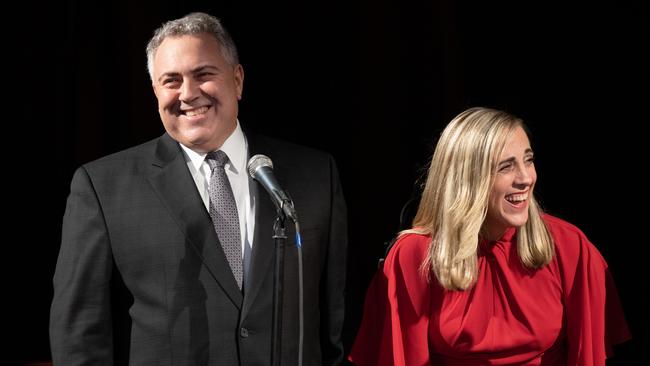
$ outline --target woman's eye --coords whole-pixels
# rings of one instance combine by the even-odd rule
[[[499,168],[499,172],[506,172],[512,169],[512,163],[508,163],[508,164],[501,165]]]

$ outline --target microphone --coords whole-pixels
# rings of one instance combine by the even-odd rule
[[[271,197],[278,210],[280,210],[295,223],[299,221],[293,203],[289,198],[285,192],[280,186],[273,173],[273,164],[270,158],[261,154],[257,154],[250,158],[247,164],[247,168],[250,176],[264,187]]]

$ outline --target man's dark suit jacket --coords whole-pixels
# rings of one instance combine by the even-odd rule
[[[74,173],[63,222],[62,241],[54,279],[54,296],[51,309],[50,336],[54,365],[270,365],[271,347],[274,240],[272,236],[275,207],[262,186],[251,186],[256,209],[255,230],[250,272],[243,294],[238,288],[178,143],[165,133],[160,138],[84,165]],[[273,159],[276,178],[293,199],[300,220],[304,274],[304,365],[339,364],[343,357],[341,334],[344,312],[345,263],[347,239],[346,209],[336,167],[332,158],[325,153],[268,138],[248,136],[249,156],[264,154]],[[285,252],[282,338],[282,365],[296,365],[298,358],[298,269],[293,226],[288,222],[288,243]]]

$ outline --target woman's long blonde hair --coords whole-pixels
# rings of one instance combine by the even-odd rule
[[[487,212],[489,198],[493,183],[497,164],[508,137],[518,127],[525,128],[522,120],[506,112],[478,107],[466,110],[454,118],[443,131],[435,149],[418,210],[413,222],[413,228],[402,233],[413,232],[432,236],[426,259],[420,269],[432,272],[443,287],[450,290],[463,290],[473,285],[477,278],[477,253],[480,234]],[[541,215],[541,210],[534,197],[530,197],[529,218],[524,226],[517,228],[517,245],[519,257],[527,268],[538,268],[550,263],[554,254],[554,244]]]

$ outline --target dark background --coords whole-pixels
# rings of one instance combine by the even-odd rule
[[[350,239],[346,346],[350,346],[358,326],[365,289],[383,251],[383,244],[398,231],[400,207],[413,195],[442,127],[465,107],[480,105],[506,109],[524,118],[532,129],[538,175],[537,194],[546,210],[579,226],[609,261],[635,339],[619,348],[615,364],[638,365],[649,363],[648,269],[647,252],[647,138],[639,131],[648,127],[649,15],[643,1],[589,3],[507,2],[460,3],[446,0],[415,2],[380,0],[259,2],[255,1],[164,1],[145,3],[123,0],[97,2],[71,0],[49,5],[21,2],[18,9],[4,14],[5,34],[4,99],[5,203],[2,277],[1,364],[49,359],[48,322],[52,278],[60,240],[60,225],[73,171],[78,165],[158,136],[163,130],[146,70],[145,45],[161,22],[198,10],[220,16],[237,43],[245,73],[244,97],[240,107],[240,121],[267,134],[325,150],[336,157],[349,209]]]

